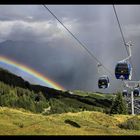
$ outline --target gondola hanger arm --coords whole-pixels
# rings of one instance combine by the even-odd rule
[[[121,61],[123,62],[127,61],[131,58],[132,54],[131,51],[131,47],[135,45],[131,43],[133,42],[130,41],[124,45],[126,45],[126,47],[128,47],[129,56]]]

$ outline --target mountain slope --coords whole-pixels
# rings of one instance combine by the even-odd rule
[[[97,112],[91,112],[87,111],[76,113],[67,113],[51,115],[47,116],[36,114],[22,110],[13,109],[2,107],[4,108],[0,108],[0,135],[140,135],[140,131],[128,130],[122,129],[118,127],[118,123],[119,124],[132,117],[133,116],[127,115],[117,115],[111,116],[103,113]],[[76,123],[81,127],[78,127],[72,124]],[[73,123],[68,123],[68,120]]]
[[[63,91],[57,90],[43,86],[39,85],[33,85],[26,81],[20,77],[13,74],[8,71],[1,68],[0,71],[0,81],[0,105],[2,106],[17,107],[21,107],[34,112],[40,112],[48,106],[48,103],[51,108],[50,109],[49,114],[56,113],[72,112],[76,112],[86,110],[94,111],[93,110],[104,112],[108,112],[112,104],[113,95],[110,99],[109,97],[104,94],[101,95],[103,96],[97,96],[101,94],[95,94],[93,93],[87,94],[87,96],[78,95],[74,94],[70,94],[69,91]],[[35,103],[38,102],[40,103]]]
[[[30,82],[24,80],[23,78],[12,73],[5,69],[1,68],[0,69],[0,81],[1,81],[11,86],[25,88],[39,92],[39,91],[43,91],[42,92],[47,90],[56,92],[59,90],[57,90],[43,86],[37,85],[33,85],[29,83]]]

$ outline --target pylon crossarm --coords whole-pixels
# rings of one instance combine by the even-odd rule
[[[140,83],[140,81],[124,81],[126,87],[133,89],[133,88],[138,87],[138,86]]]

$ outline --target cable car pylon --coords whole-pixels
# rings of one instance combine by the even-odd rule
[[[132,111],[131,112],[133,116],[134,114],[134,90],[139,86],[140,82],[140,81],[124,81],[124,82],[127,88],[128,87],[131,91],[131,109]]]

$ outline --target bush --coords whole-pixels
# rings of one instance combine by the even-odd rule
[[[19,125],[20,128],[23,128],[24,126],[23,122],[22,124],[21,122]]]
[[[23,128],[24,126],[25,125],[21,122],[14,122],[13,124],[17,125],[19,128]]]
[[[136,116],[134,117],[133,117],[129,119],[125,122],[121,124],[119,124],[120,129],[121,128],[135,130],[140,130],[140,119]]]
[[[78,128],[82,127],[77,123],[68,119],[64,121],[66,123]]]
[[[105,108],[103,111],[103,113],[110,114],[110,109],[109,108]]]

